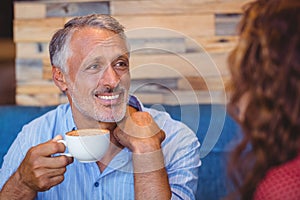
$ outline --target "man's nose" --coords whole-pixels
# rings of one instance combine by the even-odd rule
[[[111,86],[109,87],[114,88],[119,84],[120,81],[120,77],[119,76],[113,68],[112,66],[108,66],[104,72],[101,78],[102,79],[102,83],[107,86]]]

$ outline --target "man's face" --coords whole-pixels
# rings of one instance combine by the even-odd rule
[[[129,56],[127,47],[125,41],[119,36],[108,30],[92,28],[85,28],[74,33],[70,42],[70,46],[72,53],[71,57],[67,61],[68,65],[66,79],[68,89],[66,91],[70,102],[72,105],[74,111],[80,115],[79,118],[90,119],[103,122],[112,122],[119,121],[124,117],[128,100],[128,93],[130,85],[129,62]]]

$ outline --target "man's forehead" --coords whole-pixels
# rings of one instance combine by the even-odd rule
[[[129,59],[129,55],[128,53],[124,51],[115,51],[111,53],[110,52],[108,53],[102,51],[92,50],[94,51],[90,51],[90,53],[85,57],[84,61],[100,61],[98,62],[112,61],[121,58]]]
[[[83,39],[84,40],[90,40],[97,39],[95,40],[106,42],[111,41],[124,40],[120,35],[112,31],[105,29],[101,28],[87,27],[82,27],[84,28],[77,29],[73,34],[71,40],[73,42],[77,40]]]
[[[90,27],[86,27],[88,28],[83,28],[78,30],[73,33],[71,40],[71,47],[72,47],[78,50],[77,48],[79,47],[84,48],[93,48],[114,47],[119,48],[124,50],[122,51],[128,51],[128,48],[126,40],[119,35],[109,30]]]

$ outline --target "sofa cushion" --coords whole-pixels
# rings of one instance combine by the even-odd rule
[[[26,106],[17,106],[12,105],[8,106],[0,106],[0,124],[1,128],[0,135],[0,166],[2,166],[3,158],[11,144],[14,140],[17,135],[21,130],[23,126],[35,118],[41,115],[54,108],[53,106],[44,107]]]
[[[199,171],[199,176],[198,187],[196,195],[196,199],[215,200],[226,196],[228,183],[226,173],[226,159],[233,147],[240,137],[240,130],[238,126],[226,112],[226,109],[224,105],[200,105],[195,105],[172,106],[168,105],[145,105],[145,106],[168,112],[171,116],[173,118],[181,121],[191,128],[196,134],[201,144],[201,153],[202,165]],[[7,151],[14,139],[22,128],[22,126],[37,117],[54,108],[54,106],[45,107],[23,106],[0,106],[0,123],[1,127],[0,138],[0,165],[2,165],[3,157]]]

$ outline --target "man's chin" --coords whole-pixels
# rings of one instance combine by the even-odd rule
[[[101,113],[101,114],[97,116],[98,120],[98,121],[107,122],[118,122],[122,120],[125,116],[126,112],[126,107],[117,111],[111,110],[106,112],[100,111],[98,112]]]
[[[124,117],[125,115],[121,116],[109,117],[98,117],[98,121],[111,123],[116,122],[116,123],[121,121]]]

